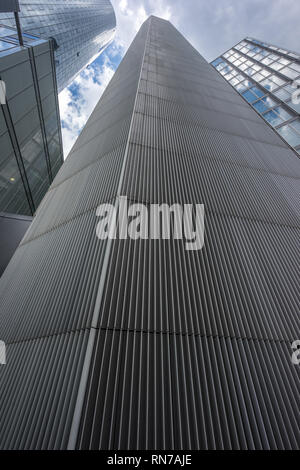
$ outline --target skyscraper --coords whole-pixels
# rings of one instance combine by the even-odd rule
[[[45,39],[54,38],[56,46],[55,54],[58,88],[59,92],[72,82],[76,75],[97,57],[113,39],[116,26],[116,19],[110,0],[20,0],[20,22],[24,32],[38,36]],[[13,26],[14,20],[11,14],[2,13],[0,17],[0,23]]]
[[[300,87],[300,55],[291,51],[251,38],[247,37],[211,63],[244,98],[271,126],[275,128],[279,135],[300,154],[300,94],[296,94],[297,86]]]
[[[299,335],[298,287],[299,209],[296,195],[300,174],[298,157],[243,99],[200,55],[169,22],[151,16],[142,26],[42,203],[34,221],[0,281],[0,333],[7,346],[7,364],[0,367],[0,442],[2,448],[161,449],[287,449],[300,447],[299,401],[300,369],[291,362],[291,344]],[[98,205],[110,202],[117,204],[123,195],[132,202],[205,205],[205,242],[202,250],[187,251],[183,240],[113,239],[99,240],[96,235]]]

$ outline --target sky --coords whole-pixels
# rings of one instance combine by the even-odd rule
[[[111,0],[117,19],[117,31],[113,43],[86,69],[78,76],[72,84],[59,95],[59,100],[64,150],[64,158],[66,158],[81,131],[114,73],[126,51],[143,22],[152,14],[172,22],[177,29],[181,32],[202,55],[206,60],[211,61],[245,37],[250,36],[300,53],[300,0]]]

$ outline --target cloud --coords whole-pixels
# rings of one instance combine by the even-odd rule
[[[59,102],[62,125],[62,133],[65,159],[66,158],[74,143],[89,117],[114,73],[115,67],[107,55],[104,55],[101,67],[97,64],[93,64],[83,71],[74,81],[71,85],[59,94]]]
[[[117,44],[123,48],[125,52],[143,23],[149,15],[153,14],[164,19],[170,20],[172,16],[172,8],[171,6],[175,0],[110,0],[113,6],[116,14],[117,22],[117,32],[115,40]]]

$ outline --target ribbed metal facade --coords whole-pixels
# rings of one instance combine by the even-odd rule
[[[162,449],[298,449],[300,444],[300,366],[293,365],[291,343],[300,336],[299,299],[299,159],[294,152],[168,22],[151,16],[143,25],[42,203],[34,221],[1,280],[0,289],[0,338],[7,343],[7,365],[0,367],[0,442],[2,448]],[[98,204],[118,201],[118,196],[126,196],[132,201],[145,203],[184,203],[205,205],[205,243],[202,251],[186,251],[184,240],[118,240],[100,241],[96,236]]]

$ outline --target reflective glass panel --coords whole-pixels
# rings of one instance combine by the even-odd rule
[[[290,107],[298,113],[300,114],[300,102],[298,103],[294,103],[291,101],[287,103],[289,107]]]
[[[256,95],[249,90],[248,90],[243,93],[242,94],[243,97],[250,103],[252,103],[258,99]]]
[[[288,125],[285,125],[283,126],[277,130],[280,135],[292,146],[294,147],[300,145],[300,134],[299,134],[293,129]]]
[[[272,126],[276,126],[282,123],[283,122],[281,118],[272,110],[264,114],[263,116]]]
[[[285,121],[289,120],[294,116],[291,114],[282,107],[276,107],[278,108],[274,108],[274,111],[283,119],[281,120]]]
[[[251,91],[255,93],[258,97],[261,97],[265,95],[265,93],[261,91],[258,87],[255,87],[251,88]]]
[[[294,79],[298,76],[300,72],[298,72],[288,67],[284,68],[279,72],[281,73],[288,77],[289,78]]]
[[[263,98],[259,101],[253,105],[258,111],[262,113],[263,112],[274,106],[276,103],[270,97],[267,97]]]

